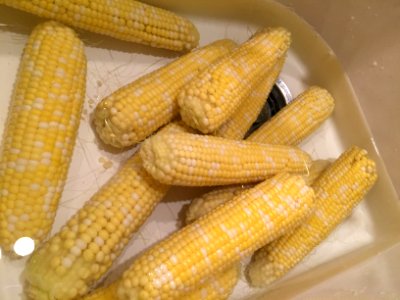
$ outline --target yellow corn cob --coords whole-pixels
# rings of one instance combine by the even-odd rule
[[[33,254],[27,264],[25,276],[28,283],[27,292],[33,299],[71,299],[86,293],[91,286],[110,268],[113,262],[121,253],[135,232],[145,221],[155,206],[169,190],[169,186],[163,185],[155,180],[143,169],[141,160],[137,152],[123,166],[100,191],[95,194],[67,223],[60,231]],[[171,123],[163,128],[158,134],[185,132],[185,128],[176,123]]]
[[[97,106],[94,117],[94,124],[99,135],[103,141],[116,147],[123,147],[130,146],[141,141],[163,125],[171,121],[178,113],[178,108],[176,100],[177,94],[179,89],[199,72],[219,57],[226,56],[236,45],[233,41],[225,39],[217,41],[209,45],[191,52],[167,65],[144,76],[121,88],[107,97]]]
[[[282,28],[274,28],[261,30],[246,42],[236,49],[229,55],[217,61],[208,68],[203,71],[180,91],[178,98],[180,113],[184,122],[190,126],[199,130],[204,133],[209,133],[214,131],[229,119],[254,88],[260,84],[265,76],[273,67],[277,63],[279,59],[285,55],[290,43],[290,35],[288,31]]]
[[[10,252],[15,242],[22,237],[29,237],[39,243],[46,237],[51,228],[65,181],[76,138],[85,91],[86,60],[82,43],[71,29],[55,22],[47,22],[37,26],[30,36],[24,50],[10,107],[0,158],[0,245],[3,252]]]
[[[191,49],[197,46],[199,39],[199,34],[196,28],[190,21],[171,12],[136,1],[132,0],[112,0],[114,1],[102,0],[91,1],[85,0],[64,0],[60,1],[48,0],[3,0],[2,3],[15,8],[46,18],[51,18],[72,26],[123,40],[149,45],[153,47],[169,49],[179,51]]]
[[[229,268],[225,271],[219,273],[210,277],[206,282],[198,287],[194,290],[184,295],[179,298],[181,300],[223,300],[228,299],[234,288],[238,280],[239,276],[239,264]]]
[[[265,123],[257,130],[246,139],[250,141],[260,142],[274,144],[293,145],[297,145],[309,135],[327,119],[334,109],[334,100],[328,91],[314,85],[302,93],[292,102],[281,110],[272,119]]]
[[[321,242],[347,217],[351,214],[353,208],[361,201],[364,196],[373,185],[377,178],[375,163],[367,157],[366,151],[357,147],[351,147],[321,175],[313,185],[315,191],[316,201],[315,210],[310,218],[292,232],[286,234],[270,244],[262,248],[254,255],[253,262],[249,265],[248,272],[251,284],[257,286],[262,286],[270,283],[283,276],[317,246]]]
[[[248,255],[261,246],[271,241],[297,225],[306,217],[313,203],[313,190],[304,184],[304,180],[300,177],[282,173],[239,195],[231,201],[223,205],[204,217],[174,233],[143,253],[118,280],[117,294],[119,299],[173,299],[181,296],[203,283],[214,274],[221,272],[234,264],[243,257]]]
[[[266,102],[267,97],[276,81],[285,61],[285,57],[282,57],[266,76],[263,80],[249,95],[241,104],[237,110],[233,114],[222,126],[218,128],[214,135],[237,140],[243,139],[245,135],[250,128],[252,124],[256,121],[259,114]]]
[[[229,140],[224,138],[186,133],[155,135],[144,142],[140,150],[140,154],[143,160],[143,166],[156,179],[165,184],[190,186],[223,185],[260,181],[279,172],[305,173],[311,161],[309,155],[297,148],[278,145],[269,145],[250,142]]]
[[[194,290],[184,294],[184,295],[179,298],[181,300],[223,300],[228,298],[237,282],[239,277],[239,264],[234,266],[227,269],[227,270],[212,276],[204,283],[194,289]],[[84,297],[83,296],[83,300],[110,300],[117,299],[117,286],[118,282],[113,282],[111,285],[97,289],[92,293]]]
[[[193,200],[187,209],[185,216],[185,224],[188,224],[213,210],[220,205],[232,199],[233,197],[246,190],[253,187],[253,185],[240,185],[224,187],[218,188],[207,193]],[[317,160],[312,162],[311,166],[306,175],[302,175],[307,185],[312,185],[315,180],[320,176],[325,169],[329,166],[330,162],[329,160]]]

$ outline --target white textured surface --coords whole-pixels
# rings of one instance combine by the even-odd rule
[[[168,62],[172,57],[164,57],[168,52],[158,51],[146,51],[147,48],[121,43],[108,39],[93,42],[100,36],[84,34],[84,39],[87,43],[88,71],[86,102],[70,172],[57,215],[53,233],[103,184],[115,173],[119,166],[134,150],[122,153],[112,153],[100,147],[90,125],[90,114],[101,99],[112,91],[135,78]],[[377,235],[372,228],[374,219],[367,204],[358,206],[353,215],[341,226],[315,251],[288,276],[295,276],[303,273],[307,270],[373,242]],[[0,13],[0,24],[12,25],[0,29],[0,123],[0,131],[2,131],[7,112],[7,107],[16,73],[21,52],[31,24],[23,22],[27,15],[13,12],[16,17],[14,21]],[[169,201],[160,204],[131,242],[118,263],[120,264],[163,237],[177,228],[177,220],[180,209],[187,201],[173,202],[173,200],[190,199],[190,194],[198,193],[198,191],[175,189],[168,196]],[[316,159],[337,157],[344,149],[345,143],[341,136],[347,136],[343,126],[338,126],[338,120],[343,120],[342,116],[333,117],[301,145]],[[324,63],[331,64],[334,59],[332,53],[327,48],[325,52],[318,55],[329,57],[327,61],[314,60],[315,66],[305,66],[301,58],[312,53],[304,53],[300,56],[295,51],[291,51],[283,71],[282,77],[291,89],[294,97],[307,86],[313,84],[310,73],[316,66],[321,67]],[[240,42],[248,38],[255,28],[244,23],[224,20],[218,21],[199,17],[193,19],[200,31],[202,45],[217,39],[228,37]],[[8,300],[21,298],[21,279],[20,274],[23,269],[24,261],[10,262],[3,257],[0,261],[0,299]],[[250,289],[242,278],[231,299],[240,299],[253,294],[259,294],[263,291]],[[345,117],[355,116],[354,120],[361,129],[364,125],[359,118],[359,112],[355,110]],[[102,157],[112,162],[112,167],[106,170],[98,159]],[[22,30],[9,30],[19,21],[26,25]],[[337,99],[342,107],[347,99]],[[322,81],[330,80],[327,75]],[[306,27],[297,30],[308,30]]]

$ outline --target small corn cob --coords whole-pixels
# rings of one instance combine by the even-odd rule
[[[281,110],[272,119],[265,123],[257,130],[248,137],[247,140],[272,144],[297,145],[308,136],[328,118],[334,109],[334,100],[328,91],[314,85],[302,93],[292,102]]]
[[[218,188],[207,193],[193,200],[187,209],[185,216],[185,225],[190,223],[213,210],[220,205],[230,200],[240,193],[254,186],[250,184],[248,185],[240,185],[224,187]],[[311,166],[306,175],[303,175],[303,179],[305,180],[306,184],[310,186],[323,172],[330,164],[330,160],[317,160],[312,162]]]
[[[232,266],[243,257],[248,255],[263,245],[277,238],[288,230],[297,226],[308,214],[313,203],[314,192],[306,185],[301,177],[282,173],[239,195],[231,201],[221,206],[209,214],[174,233],[143,253],[118,280],[117,294],[119,299],[172,299],[180,297],[203,283],[213,275]]]
[[[135,42],[159,48],[169,49],[179,51],[192,49],[197,46],[199,39],[199,34],[196,28],[190,21],[171,12],[136,1],[132,0],[98,0],[94,1],[82,0],[64,0],[60,1],[48,0],[1,0],[3,4],[37,15],[41,17],[53,19],[72,26],[126,41]]]
[[[351,214],[353,208],[358,204],[373,185],[377,178],[375,163],[367,157],[366,151],[357,147],[351,147],[334,162],[316,181],[313,186],[316,198],[315,209],[311,217],[295,230],[284,235],[275,241],[256,252],[248,268],[249,277],[252,285],[259,286],[267,285],[284,275],[297,264],[319,244],[347,217]]]
[[[237,110],[233,114],[223,125],[218,128],[214,135],[226,138],[235,139],[239,140],[244,138],[253,123],[256,121],[259,114],[266,102],[268,96],[282,69],[285,60],[283,56],[266,76],[262,82],[257,86],[241,104]]]
[[[233,41],[225,39],[217,41],[209,45],[194,51],[172,62],[167,65],[144,76],[121,88],[110,95],[100,102],[96,109],[94,116],[94,124],[99,135],[104,142],[120,148],[130,146],[141,141],[159,128],[172,120],[178,113],[178,107],[176,99],[179,89],[200,71],[206,67],[212,62],[219,58],[227,55],[236,45]]]
[[[86,293],[89,289],[100,277],[106,273],[115,259],[119,256],[135,232],[145,221],[155,206],[169,190],[169,186],[163,185],[155,180],[143,169],[141,160],[137,152],[122,167],[101,190],[94,195],[67,223],[61,230],[32,255],[26,266],[25,276],[28,283],[27,292],[32,299],[71,299]],[[185,128],[176,123],[171,123],[163,128],[158,134],[185,132]]]
[[[240,268],[238,264],[234,266],[229,268],[225,271],[219,273],[210,277],[206,282],[198,287],[194,290],[180,297],[180,300],[223,300],[228,299],[234,288],[239,278],[239,274]]]
[[[51,228],[66,178],[69,165],[72,155],[79,124],[81,110],[85,95],[86,71],[86,60],[83,44],[72,30],[55,22],[47,22],[37,26],[30,35],[24,50],[10,107],[0,158],[0,246],[4,252],[11,252],[14,244],[20,237],[29,237],[39,243],[46,238]]]
[[[155,178],[164,184],[190,186],[225,185],[260,181],[270,176],[280,172],[305,173],[311,162],[309,155],[297,148],[286,146],[261,144],[250,142],[229,140],[224,138],[186,133],[156,135],[146,140],[141,147],[140,152],[145,169]]]
[[[181,116],[184,122],[204,133],[209,133],[214,131],[228,120],[255,87],[259,86],[263,79],[278,61],[281,57],[285,56],[290,44],[290,33],[286,30],[282,28],[271,28],[259,31],[254,36],[237,48],[229,55],[217,61],[208,68],[203,71],[180,91],[178,98]]]

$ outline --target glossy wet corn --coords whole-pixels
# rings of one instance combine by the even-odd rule
[[[208,136],[186,133],[155,135],[144,142],[140,150],[144,168],[155,178],[164,184],[190,186],[225,185],[238,183],[255,182],[260,181],[280,172],[305,173],[311,162],[310,156],[298,148],[279,145],[271,145],[242,141],[236,141],[213,136]]]
[[[281,71],[286,57],[282,57],[278,62],[265,76],[263,80],[245,99],[238,108],[223,125],[218,128],[214,134],[214,135],[222,137],[240,140],[243,139],[253,123],[256,121],[258,116],[265,104],[269,94],[271,91]]]
[[[108,270],[124,249],[134,234],[146,220],[158,202],[162,199],[170,187],[154,180],[143,168],[141,159],[136,152],[109,181],[73,216],[61,230],[32,255],[26,266],[25,277],[27,284],[26,292],[33,299],[72,299],[85,294]],[[185,132],[185,128],[175,121],[164,127],[158,134]]]
[[[265,76],[273,67],[286,53],[290,44],[290,34],[285,28],[270,28],[261,30],[247,41],[237,48],[229,55],[215,62],[208,68],[203,71],[180,91],[178,98],[178,102],[181,116],[184,122],[204,133],[209,133],[213,132],[230,118],[230,116],[234,113],[250,94],[262,81]]]
[[[233,41],[225,39],[214,42],[202,48],[196,50],[179,58],[163,67],[152,72],[115,91],[100,102],[96,109],[94,116],[94,122],[97,132],[102,140],[107,144],[120,148],[130,146],[140,142],[159,128],[172,120],[178,113],[178,107],[176,98],[180,88],[198,74],[200,71],[219,58],[227,55],[236,45]]]
[[[353,209],[363,198],[376,181],[377,175],[375,164],[367,155],[366,151],[354,146],[349,149],[336,160],[317,180],[313,185],[313,189],[315,190],[316,202],[315,208],[310,218],[292,232],[287,233],[255,253],[252,261],[248,268],[249,277],[252,285],[257,286],[263,286],[267,285],[283,276],[306,256],[319,244],[346,218],[350,215]]]
[[[252,183],[247,185],[239,185],[224,187],[217,188],[199,197],[194,199],[190,204],[185,213],[185,223],[188,224],[193,222],[193,221],[210,212],[220,205],[229,201],[239,194],[252,187],[253,187]],[[330,164],[330,160],[317,160],[312,162],[311,166],[306,174],[302,176],[308,186],[312,185],[315,180],[319,177]]]
[[[32,238],[37,244],[46,238],[52,226],[58,203],[62,193],[74,147],[85,93],[86,73],[86,61],[83,44],[72,30],[56,22],[46,22],[35,27],[28,40],[23,53],[8,114],[0,157],[0,246],[3,252],[12,252],[14,243],[22,237]]]
[[[190,21],[171,12],[133,0],[112,0],[114,1],[102,0],[91,1],[83,0],[64,0],[60,1],[48,0],[2,0],[3,4],[46,18],[53,19],[74,27],[80,28],[97,33],[110,36],[117,39],[149,45],[153,47],[169,49],[178,51],[189,50],[197,46],[199,39],[199,34],[196,28]]]
[[[309,88],[296,97],[295,100],[281,110],[270,120],[265,123],[257,130],[246,139],[252,141],[274,144],[293,145],[297,145],[314,131],[332,114],[334,107],[334,100],[331,94],[326,90],[316,86]]]
[[[308,214],[313,202],[314,193],[304,182],[301,177],[282,173],[241,194],[228,203],[219,207],[211,213],[174,233],[146,251],[138,258],[134,262],[118,281],[117,294],[119,299],[171,299],[180,297],[196,288],[199,284],[203,283],[213,275],[224,270],[263,245],[271,241],[299,224]]]

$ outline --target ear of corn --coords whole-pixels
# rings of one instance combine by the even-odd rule
[[[188,20],[163,9],[155,7],[133,0],[114,0],[111,2],[107,0],[98,0],[94,1],[80,0],[64,0],[60,1],[48,0],[2,0],[3,4],[37,15],[41,17],[53,19],[72,26],[119,39],[149,45],[153,47],[169,49],[179,51],[191,49],[197,46],[199,39],[199,33],[193,24]]]
[[[228,54],[236,45],[233,41],[225,39],[217,41],[209,45],[194,51],[181,57],[165,66],[146,75],[121,88],[110,95],[100,102],[96,109],[94,116],[94,123],[98,134],[103,141],[116,147],[125,147],[133,145],[141,141],[159,128],[172,120],[178,113],[178,108],[176,99],[179,89],[199,72],[215,60]]]
[[[213,275],[224,270],[263,245],[271,241],[299,224],[307,215],[313,203],[313,190],[304,184],[304,180],[299,176],[294,176],[282,173],[239,195],[231,201],[221,206],[209,214],[174,233],[143,253],[118,280],[118,297],[122,299],[168,299],[177,298],[194,289]]]
[[[260,181],[279,172],[305,173],[311,161],[309,155],[297,148],[287,146],[259,144],[250,142],[230,140],[218,137],[183,133],[156,135],[146,140],[143,144],[140,151],[145,169],[155,178],[165,184],[190,186],[223,185]]]
[[[228,299],[234,288],[238,280],[239,276],[239,264],[229,268],[225,271],[219,273],[210,277],[206,282],[198,287],[194,290],[180,297],[180,300],[223,300]]]
[[[112,263],[121,253],[134,233],[144,222],[153,210],[155,206],[168,191],[168,187],[157,182],[143,170],[140,155],[136,154],[124,164],[121,170],[74,215],[61,230],[33,254],[26,266],[25,277],[28,284],[27,293],[34,299],[71,299],[86,293],[91,286],[110,268]]]
[[[227,202],[232,199],[238,194],[243,192],[248,189],[254,186],[250,184],[248,185],[238,185],[218,188],[207,193],[193,200],[190,204],[185,214],[185,225],[190,223],[213,210],[220,205]],[[311,186],[314,182],[324,171],[330,164],[330,160],[317,160],[312,162],[311,166],[308,171],[303,177],[307,185]]]
[[[25,278],[27,282],[27,293],[34,299],[71,299],[85,294],[109,269],[114,261],[122,252],[134,233],[145,221],[151,213],[156,205],[168,191],[169,187],[156,181],[143,169],[141,159],[136,152],[111,179],[108,183],[101,188],[67,223],[61,230],[33,254],[27,264],[25,272]],[[160,135],[168,133],[185,132],[185,128],[175,122],[166,126],[156,134]]]
[[[243,139],[252,124],[256,121],[259,114],[266,102],[268,96],[282,69],[286,57],[282,57],[274,67],[270,71],[263,80],[254,90],[250,92],[249,96],[241,103],[239,107],[227,121],[221,126],[217,130],[214,135],[227,138],[240,140]]]
[[[9,110],[0,157],[0,193],[1,197],[0,216],[0,246],[4,252],[11,252],[14,244],[20,237],[29,237],[39,242],[46,238],[51,228],[65,181],[74,146],[80,119],[80,113],[85,95],[86,71],[86,60],[82,43],[71,29],[55,22],[47,22],[37,26],[30,35],[23,53],[16,83]]]
[[[330,116],[334,108],[334,100],[328,91],[314,85],[302,93],[292,102],[281,110],[272,119],[265,123],[246,139],[250,141],[260,142],[274,144],[293,145],[297,145],[308,136]]]
[[[184,122],[204,133],[209,133],[214,131],[229,119],[254,88],[258,86],[266,75],[270,71],[280,58],[284,56],[290,44],[290,33],[282,28],[263,29],[236,49],[229,55],[217,61],[208,68],[203,71],[189,83],[185,85],[179,94],[178,99],[181,116]]]
[[[313,185],[316,197],[316,204],[312,216],[303,223],[303,224],[293,231],[284,235],[256,252],[251,263],[248,268],[249,277],[252,285],[259,286],[264,286],[283,276],[298,263],[320,243],[347,217],[351,214],[353,208],[361,201],[364,196],[373,185],[377,178],[375,163],[367,157],[366,151],[357,147],[351,147],[321,175]]]

